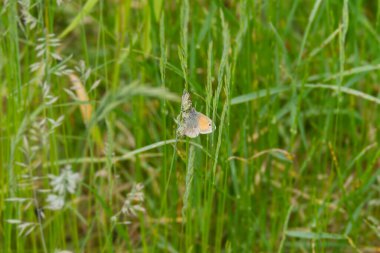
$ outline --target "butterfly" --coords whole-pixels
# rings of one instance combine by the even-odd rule
[[[208,134],[214,131],[216,127],[215,126],[210,118],[205,115],[201,113],[196,111],[194,107],[192,107],[192,103],[190,99],[190,94],[185,90],[182,99],[181,109],[182,113],[182,120],[180,125],[178,129],[178,133],[182,136],[185,135],[191,138],[195,138],[200,134]]]
[[[215,129],[216,128],[211,119],[205,115],[199,112],[198,112],[192,107],[189,112],[188,112],[184,118],[183,124],[182,129],[183,127],[182,133],[187,136],[191,138],[195,138],[196,137],[200,134],[207,134],[212,133]]]

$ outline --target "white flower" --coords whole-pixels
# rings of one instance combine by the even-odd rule
[[[71,170],[71,166],[66,166],[61,172],[61,174],[57,176],[53,175],[47,175],[51,179],[50,184],[53,188],[53,194],[49,194],[46,200],[48,204],[46,208],[53,210],[59,210],[63,208],[65,204],[65,197],[68,192],[72,194],[75,192],[77,185],[81,179],[79,173],[73,173]]]
[[[22,222],[20,220],[14,219],[7,219],[6,222],[8,222],[10,224],[19,224]]]
[[[120,224],[127,225],[132,223],[129,220],[119,221],[119,216],[124,215],[127,217],[130,217],[137,216],[138,213],[143,213],[145,212],[145,208],[143,206],[144,199],[143,184],[140,183],[135,185],[134,186],[130,193],[128,193],[126,199],[123,204],[122,208],[118,213],[111,217],[111,222],[116,224]]]
[[[122,213],[131,216],[137,216],[138,211],[139,212],[145,212],[145,208],[143,206],[144,199],[144,195],[143,188],[144,188],[143,184],[140,183],[135,185],[130,193],[128,194],[121,211]]]
[[[118,218],[117,215],[113,215],[115,216],[112,216],[110,220],[111,220],[112,223],[116,223]]]
[[[30,234],[34,230],[37,225],[37,223],[29,222],[22,222],[21,220],[11,219],[7,219],[6,222],[8,222],[10,224],[16,225],[17,227],[18,232],[18,236],[26,236]]]
[[[36,223],[28,222],[25,222],[21,223],[17,225],[17,229],[19,230],[18,236],[26,236],[30,234],[34,229],[37,225]]]
[[[19,0],[18,3],[20,4],[21,8],[21,15],[25,24],[28,25],[31,30],[35,28],[38,22],[36,18],[31,15],[29,11],[31,7],[30,1],[28,0]],[[7,5],[7,3],[4,4]],[[7,0],[6,2],[8,2]]]
[[[65,203],[64,198],[63,196],[53,195],[55,194],[49,194],[46,200],[49,203],[48,206],[46,206],[47,209],[56,210],[61,210],[63,207]]]
[[[80,181],[80,177],[79,173],[73,173],[70,166],[67,166],[66,168],[62,170],[61,174],[57,176],[53,175],[49,175],[50,180],[51,178],[50,184],[53,188],[53,191],[57,193],[59,195],[63,196],[68,192],[72,194],[75,192],[77,185]]]
[[[10,202],[19,202],[21,203],[27,200],[32,200],[29,198],[21,198],[15,197],[13,198],[9,198],[5,199],[5,201]]]

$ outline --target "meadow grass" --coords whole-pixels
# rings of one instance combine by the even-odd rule
[[[0,252],[331,252],[380,252],[380,160],[379,139],[380,1],[349,0],[197,1],[177,1],[147,0],[143,1],[63,0],[52,1],[2,0],[0,7],[0,183]],[[217,127],[213,133],[192,139],[178,135],[177,128],[181,121],[181,97],[184,91],[190,92],[193,106],[210,117]]]

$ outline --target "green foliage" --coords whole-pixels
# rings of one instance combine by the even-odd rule
[[[380,1],[295,0],[279,1],[172,1],[152,0],[140,1],[68,0],[46,1],[8,0],[0,5],[0,216],[0,252],[172,252],[375,252],[380,246],[380,158],[379,143],[380,23]],[[212,119],[216,127],[213,133],[192,139],[177,136],[177,117],[181,112],[180,98],[185,89],[191,93],[192,106]]]

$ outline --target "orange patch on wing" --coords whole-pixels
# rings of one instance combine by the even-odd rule
[[[200,114],[199,115],[198,120],[198,124],[200,131],[208,131],[206,130],[210,129],[211,125],[210,126],[211,122],[210,119],[205,116],[206,115]]]

